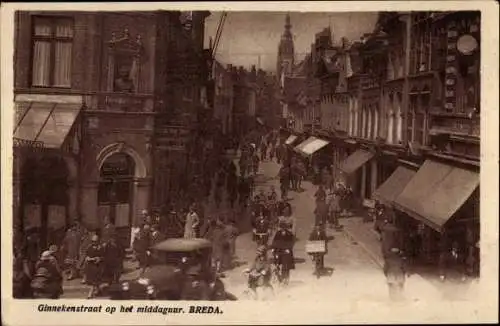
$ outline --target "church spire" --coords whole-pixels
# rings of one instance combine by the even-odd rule
[[[291,32],[291,27],[292,27],[290,19],[290,14],[287,12],[285,20],[285,29],[281,37],[278,48],[277,72],[279,76],[284,65],[288,67],[284,70],[290,73],[294,62],[294,47],[293,36]]]
[[[291,14],[287,13],[285,21],[285,30],[291,30],[291,28],[290,15]]]

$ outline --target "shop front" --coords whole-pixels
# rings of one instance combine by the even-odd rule
[[[374,158],[375,154],[368,150],[362,149],[358,149],[346,158],[340,165],[340,169],[345,183],[352,188],[354,196],[361,200],[368,198],[371,198],[371,191],[370,182],[372,181],[373,167],[376,162]]]
[[[326,140],[312,136],[311,136],[298,145],[294,147],[294,151],[302,156],[309,163],[305,166],[308,166],[308,174],[313,177],[314,183],[319,183],[322,173],[321,173],[324,169],[329,167],[331,163],[331,158],[333,149],[329,146],[330,142]]]
[[[417,260],[426,264],[438,265],[440,270],[457,268],[462,269],[467,265],[474,270],[478,270],[478,256],[475,244],[479,241],[479,213],[478,209],[479,197],[479,174],[468,169],[430,160],[426,160],[400,193],[393,201],[394,207],[399,211],[400,223],[407,236],[408,244],[416,245],[414,239],[418,239],[418,248],[409,248],[411,252],[418,252]]]
[[[34,234],[41,249],[51,244],[60,244],[67,228],[72,222],[78,219],[77,209],[78,203],[78,183],[77,156],[79,152],[80,131],[79,116],[82,105],[81,97],[65,97],[21,95],[16,97],[16,111],[14,133],[14,217],[14,227],[21,235]]]

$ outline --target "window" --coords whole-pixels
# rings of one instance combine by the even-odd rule
[[[431,58],[432,38],[431,19],[429,19],[429,13],[420,13],[414,15],[412,30],[413,37],[411,47],[410,68],[411,74],[417,74],[423,72],[429,71],[431,67]]]
[[[394,139],[397,144],[402,144],[403,138],[403,125],[402,108],[401,110],[402,104],[402,95],[401,93],[397,93],[394,97],[395,119],[395,126]]]
[[[412,92],[410,99],[410,105],[408,115],[408,131],[407,140],[410,142],[415,142],[422,145],[425,145],[427,141],[426,138],[426,131],[427,117],[426,115],[428,111],[430,103],[430,93],[427,88],[422,91]]]
[[[50,87],[67,88],[71,87],[72,53],[73,29],[73,22],[71,18],[55,17],[34,17],[33,22],[33,38],[31,80],[32,86],[39,87]]]

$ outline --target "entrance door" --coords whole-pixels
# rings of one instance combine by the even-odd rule
[[[37,233],[40,247],[42,250],[47,248],[50,244],[60,245],[65,233],[68,221],[68,170],[65,162],[63,158],[57,155],[52,155],[45,153],[29,157],[23,167],[22,174],[23,179],[21,189],[22,213],[22,226],[25,233]]]
[[[131,204],[133,196],[133,182],[135,166],[133,159],[125,153],[117,153],[110,156],[103,164],[100,171],[100,181],[98,195],[98,212],[102,227],[109,222],[115,226],[118,236],[123,243],[127,244],[129,240],[131,223],[132,223]]]

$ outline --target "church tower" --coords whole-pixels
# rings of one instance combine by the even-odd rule
[[[282,34],[278,49],[277,70],[276,70],[278,78],[281,78],[282,73],[285,75],[289,75],[292,73],[292,69],[294,62],[294,48],[293,37],[291,31],[290,15],[288,14],[286,15],[285,28],[284,33]]]

